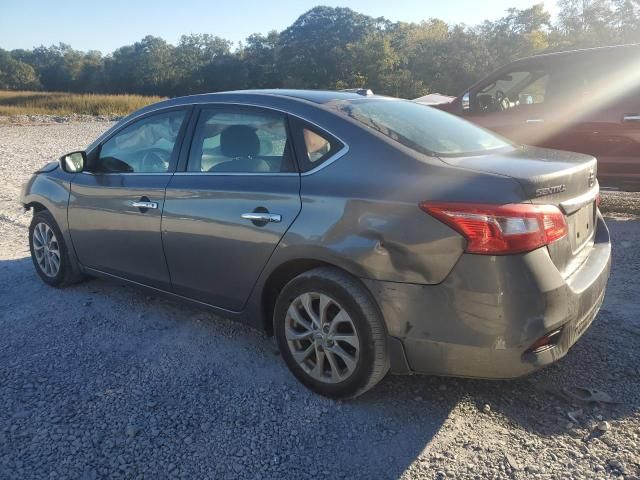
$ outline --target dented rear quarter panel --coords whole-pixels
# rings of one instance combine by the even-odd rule
[[[361,278],[419,284],[437,284],[444,280],[464,251],[465,241],[457,232],[420,210],[419,203],[426,200],[436,201],[515,202],[522,200],[523,193],[517,182],[504,176],[474,172],[447,166],[438,158],[422,156],[379,139],[370,132],[363,131],[364,139],[355,135],[350,139],[349,152],[337,161],[310,175],[301,175],[302,211],[288,231],[265,269],[267,273],[286,261],[301,258],[311,258],[336,265]]]

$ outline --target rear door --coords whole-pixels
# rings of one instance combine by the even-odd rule
[[[262,108],[231,105],[201,107],[193,129],[191,147],[182,160],[182,170],[174,175],[167,188],[162,225],[164,247],[174,292],[231,311],[241,311],[261,271],[280,240],[301,209],[300,180],[289,135],[287,117],[284,113]]]
[[[71,192],[68,209],[68,218],[73,245],[80,261],[84,266],[163,289],[170,289],[169,276],[163,252],[160,230],[165,191],[177,163],[180,140],[189,115],[190,107],[168,109],[150,114],[123,126],[89,154],[87,170],[75,175],[71,183]]]
[[[623,98],[610,109],[613,121],[608,126],[607,139],[604,151],[597,157],[600,159],[599,176],[604,185],[618,186],[640,192],[640,86],[636,87],[624,94]]]
[[[572,92],[566,92],[563,96],[573,99],[571,107],[565,108],[572,121],[564,136],[556,141],[556,147],[597,156],[598,162],[598,178],[601,185],[606,186],[640,188],[640,80],[632,71],[639,61],[613,52],[607,58],[603,58],[598,61],[585,61],[573,76],[579,80],[579,88],[574,88]],[[598,63],[599,69],[589,68],[593,63]]]

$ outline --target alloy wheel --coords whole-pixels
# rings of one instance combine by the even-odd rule
[[[326,383],[336,383],[344,381],[353,374],[358,364],[360,348],[359,338],[353,321],[347,312],[331,297],[323,293],[307,292],[295,298],[287,310],[285,321],[285,338],[295,361],[308,374],[316,380]]]
[[[39,267],[44,274],[48,277],[53,278],[57,276],[60,269],[61,256],[58,242],[54,232],[48,224],[41,222],[36,225],[33,231],[32,242],[36,260]]]

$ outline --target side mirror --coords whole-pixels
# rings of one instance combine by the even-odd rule
[[[65,155],[60,158],[60,163],[62,168],[65,172],[72,173],[77,173],[82,172],[85,166],[86,156],[85,151],[77,151]]]
[[[470,109],[470,94],[471,93],[467,92],[463,95],[461,102],[461,106],[463,111],[469,111]]]

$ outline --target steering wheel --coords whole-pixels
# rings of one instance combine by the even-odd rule
[[[506,95],[502,90],[496,90],[495,95],[495,99],[498,107],[500,111],[504,111],[509,109],[511,105],[509,99]]]
[[[140,171],[143,172],[160,173],[168,171],[169,161],[169,153],[161,149],[152,149],[145,152],[141,160]]]

